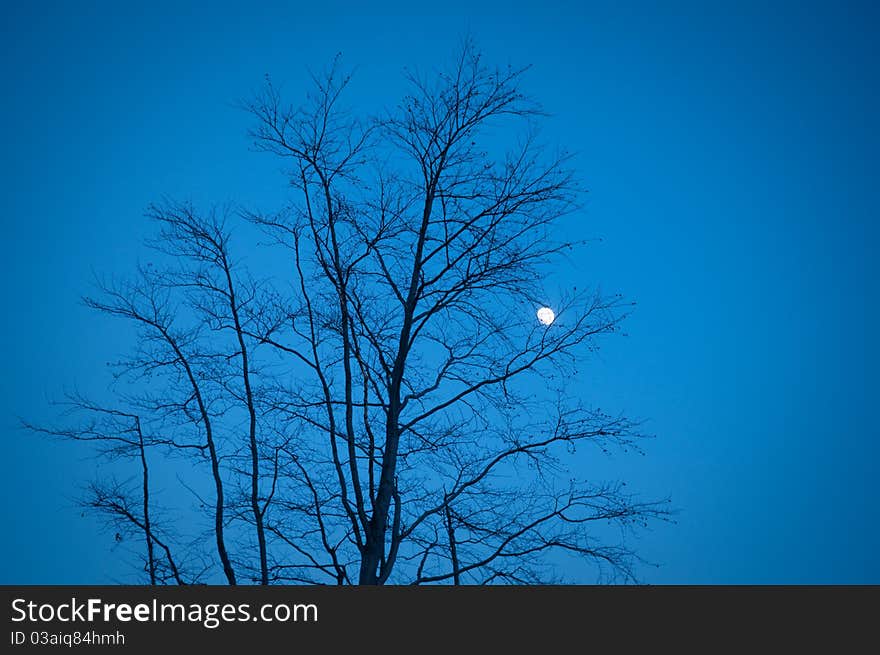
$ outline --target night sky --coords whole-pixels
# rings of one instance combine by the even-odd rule
[[[621,338],[609,339],[590,365],[583,395],[597,404],[642,419],[652,435],[644,456],[615,454],[611,467],[635,490],[673,499],[676,523],[655,525],[639,542],[639,553],[662,566],[641,568],[640,577],[648,583],[880,583],[877,471],[880,439],[872,407],[879,391],[877,222],[878,10],[870,3],[827,2],[629,3],[551,2],[341,3],[330,0],[318,3],[143,3],[19,3],[3,8],[0,174],[3,180],[2,339],[0,482],[2,493],[0,583],[108,583],[130,580],[130,570],[116,555],[112,536],[75,507],[78,485],[94,476],[100,464],[82,448],[42,440],[18,429],[18,416],[37,421],[51,417],[46,401],[73,387],[92,393],[107,388],[107,362],[123,352],[132,335],[81,305],[95,272],[129,273],[151,229],[143,214],[149,203],[168,196],[204,204],[227,201],[269,209],[284,202],[288,192],[277,161],[252,151],[246,133],[252,122],[238,106],[269,74],[292,99],[306,91],[309,70],[321,70],[339,50],[354,76],[348,102],[367,113],[396,102],[403,88],[402,67],[430,70],[447,62],[464,35],[471,34],[491,63],[532,66],[522,84],[549,111],[544,137],[578,153],[576,167],[590,191],[585,210],[564,220],[564,230],[592,241],[583,258],[559,274],[570,282],[621,293],[639,303]]]

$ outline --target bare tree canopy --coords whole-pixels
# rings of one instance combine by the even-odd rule
[[[562,562],[573,557],[604,578],[634,580],[637,557],[624,538],[631,529],[668,516],[666,501],[643,501],[628,493],[623,483],[572,477],[564,463],[575,445],[636,446],[642,435],[636,422],[597,410],[578,394],[576,368],[625,317],[630,305],[618,296],[575,288],[556,304],[551,320],[537,321],[535,311],[546,304],[546,273],[581,245],[560,234],[558,219],[579,209],[580,193],[568,157],[540,144],[537,129],[542,109],[519,90],[523,69],[489,67],[469,41],[444,73],[408,76],[409,94],[379,117],[360,118],[344,106],[348,80],[335,64],[315,84],[303,105],[288,105],[271,81],[246,106],[252,119],[255,147],[281,159],[292,185],[291,205],[271,214],[235,207],[202,210],[170,199],[149,208],[158,232],[148,244],[161,255],[126,282],[101,282],[87,306],[138,326],[137,350],[116,365],[115,403],[97,403],[76,394],[68,397],[69,420],[56,426],[28,425],[48,435],[93,443],[107,458],[137,463],[137,484],[107,477],[89,485],[83,505],[106,518],[118,535],[142,539],[144,570],[151,584],[235,583],[412,584],[550,583],[564,581]],[[237,257],[236,225],[258,227],[272,242],[257,247],[285,253],[289,280],[264,279]],[[183,465],[209,484],[187,486],[193,506],[159,508],[157,470]]]

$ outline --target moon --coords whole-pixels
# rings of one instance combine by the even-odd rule
[[[537,317],[540,323],[546,326],[550,325],[554,322],[555,318],[555,314],[553,310],[548,307],[542,307],[537,310]]]

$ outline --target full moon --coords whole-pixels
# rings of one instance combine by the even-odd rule
[[[541,307],[537,312],[537,317],[540,323],[546,326],[550,325],[554,322],[555,318],[555,314],[551,308],[547,307]]]

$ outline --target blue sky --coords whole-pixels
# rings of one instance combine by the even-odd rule
[[[670,497],[680,511],[676,524],[658,526],[640,540],[641,554],[663,566],[642,571],[646,583],[880,583],[876,472],[879,447],[872,400],[878,394],[878,286],[876,200],[878,133],[878,11],[867,2],[472,3],[328,3],[179,4],[187,3],[54,3],[4,8],[2,50],[4,101],[0,106],[3,245],[0,280],[4,300],[0,483],[3,493],[0,583],[114,582],[126,575],[113,558],[111,538],[73,507],[77,483],[94,475],[98,464],[77,448],[36,440],[16,429],[16,416],[47,417],[46,399],[74,385],[86,391],[107,386],[105,362],[125,347],[128,336],[79,305],[95,271],[127,272],[149,230],[142,210],[164,195],[205,203],[231,201],[269,208],[285,197],[276,162],[248,150],[248,117],[235,106],[270,74],[292,96],[306,87],[308,69],[321,69],[338,50],[355,73],[350,99],[368,112],[395,101],[402,88],[401,67],[431,67],[445,62],[464,33],[471,33],[492,62],[533,65],[524,85],[551,113],[544,136],[578,152],[578,168],[591,191],[585,212],[566,219],[565,229],[600,240],[572,267],[571,278],[622,293],[639,303],[623,338],[609,341],[591,366],[584,394],[605,406],[646,418],[654,435],[644,457],[616,456],[613,463],[632,488]]]

